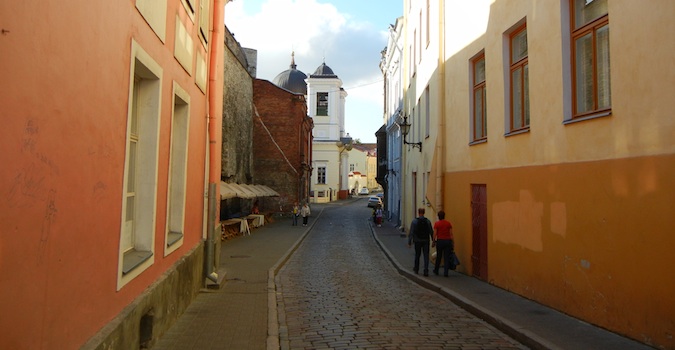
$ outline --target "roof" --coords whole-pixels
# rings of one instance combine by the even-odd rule
[[[337,76],[330,67],[325,64],[325,62],[324,62],[316,69],[314,73],[309,76],[312,78],[337,78]]]
[[[307,94],[307,85],[305,80],[307,77],[307,75],[301,71],[296,69],[297,65],[295,64],[294,57],[294,53],[292,53],[290,68],[280,73],[273,79],[273,83],[278,86],[287,90],[297,93],[305,95]]]
[[[239,198],[246,198],[269,197],[279,196],[279,193],[275,191],[267,186],[263,185],[256,185],[229,183],[224,182],[220,181],[220,194],[221,200],[238,197]]]

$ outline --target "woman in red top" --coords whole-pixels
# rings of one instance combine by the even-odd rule
[[[453,252],[454,248],[452,224],[447,220],[445,220],[445,211],[439,211],[437,215],[439,219],[434,225],[434,231],[433,238],[436,245],[436,259],[435,263],[434,274],[438,275],[441,259],[443,257],[444,265],[444,276],[448,278],[448,271],[450,267],[451,258],[451,253]]]

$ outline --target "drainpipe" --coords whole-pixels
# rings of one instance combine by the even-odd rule
[[[212,16],[212,28],[210,44],[208,96],[207,106],[208,118],[209,156],[209,173],[207,235],[205,258],[205,274],[208,279],[214,282],[218,283],[218,275],[215,269],[215,226],[218,219],[216,216],[219,196],[218,185],[220,181],[220,171],[221,165],[219,148],[218,130],[221,125],[218,121],[222,121],[217,112],[218,110],[216,102],[218,97],[216,93],[221,90],[214,88],[218,82],[217,75],[220,68],[218,64],[219,50],[222,45],[221,31],[220,27],[224,24],[223,19],[223,13],[224,7],[223,0],[214,0]]]
[[[439,65],[440,88],[438,101],[440,101],[439,116],[439,132],[438,136],[440,147],[436,150],[438,151],[436,181],[436,196],[435,201],[437,212],[445,209],[443,204],[445,194],[444,181],[444,176],[446,168],[446,156],[447,152],[446,133],[446,123],[445,78],[445,57],[446,53],[445,40],[445,14],[444,1],[439,2],[439,29],[440,33],[439,38]]]

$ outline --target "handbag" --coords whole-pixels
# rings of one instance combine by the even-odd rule
[[[451,252],[451,256],[450,269],[452,270],[456,270],[457,266],[460,265],[460,262],[457,256],[454,251]]]

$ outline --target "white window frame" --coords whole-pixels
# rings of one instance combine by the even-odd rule
[[[119,248],[117,290],[121,288],[139,275],[154,263],[155,229],[157,198],[159,143],[159,132],[161,105],[162,67],[132,38],[131,47],[127,126],[126,145],[123,184],[123,192],[121,210],[120,244]],[[138,145],[134,170],[134,175],[129,175],[130,161],[131,124],[134,119],[135,106],[137,106],[139,115],[137,120],[138,134]],[[135,194],[133,219],[131,224],[127,224],[127,196],[129,184],[129,176],[135,176]],[[129,244],[122,244],[131,236]],[[133,234],[128,233],[130,228]]]
[[[173,105],[171,129],[169,175],[167,193],[167,221],[166,225],[164,255],[166,256],[180,247],[183,243],[186,200],[187,168],[189,151],[190,100],[190,96],[178,83],[174,81],[173,86]]]

